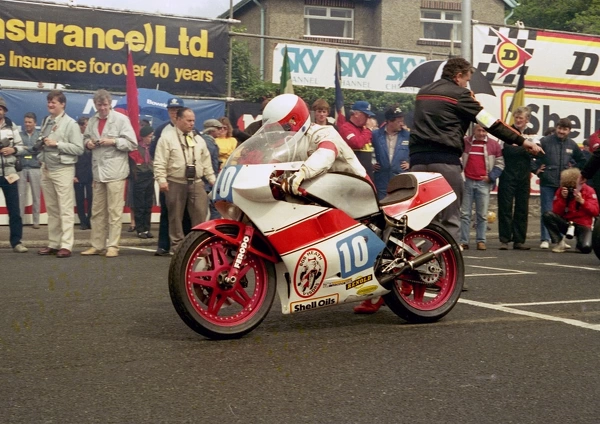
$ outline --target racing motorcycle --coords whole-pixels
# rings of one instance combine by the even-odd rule
[[[389,184],[387,197],[378,202],[374,187],[368,180],[351,174],[329,172],[300,184],[300,196],[286,195],[281,188],[281,180],[299,169],[306,156],[306,149],[294,134],[275,124],[266,126],[236,149],[223,167],[214,186],[211,197],[222,218],[197,225],[185,238],[170,263],[169,276],[170,297],[179,316],[191,329],[208,338],[225,339],[241,337],[256,328],[268,314],[277,292],[283,315],[383,296],[387,306],[402,319],[414,323],[427,323],[437,321],[448,313],[458,301],[464,281],[464,264],[459,246],[447,231],[430,221],[457,197],[441,174],[409,172],[394,177]]]

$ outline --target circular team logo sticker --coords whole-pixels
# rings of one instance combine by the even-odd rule
[[[313,295],[319,289],[325,278],[327,266],[327,262],[322,252],[316,249],[309,249],[303,253],[298,262],[295,269],[293,282],[296,293],[301,297],[307,298]]]

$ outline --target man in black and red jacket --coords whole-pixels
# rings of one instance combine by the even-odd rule
[[[532,141],[527,140],[516,131],[486,112],[467,87],[473,71],[471,64],[463,58],[451,58],[444,66],[441,79],[421,88],[416,97],[414,120],[409,143],[411,171],[437,172],[443,175],[457,194],[457,199],[440,214],[438,224],[442,225],[455,239],[459,241],[460,221],[460,207],[462,200],[462,183],[460,158],[464,149],[463,138],[470,124],[475,121],[480,124],[491,134],[506,143],[520,145],[534,153],[541,151],[540,147]]]
[[[460,159],[464,150],[464,136],[470,124],[476,122],[483,126],[487,132],[509,144],[521,145],[533,153],[541,152],[541,148],[533,142],[525,139],[519,133],[485,111],[467,86],[474,69],[469,62],[462,58],[453,58],[448,60],[443,69],[441,78],[421,88],[417,94],[414,117],[414,122],[409,141],[411,171],[420,172],[436,172],[442,174],[456,193],[457,199],[439,214],[433,221],[445,228],[458,243],[460,239],[460,208],[462,201],[463,184]],[[369,314],[377,311],[383,303],[383,298],[366,300],[354,309],[355,313]]]

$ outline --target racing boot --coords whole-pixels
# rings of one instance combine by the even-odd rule
[[[384,303],[383,296],[378,298],[368,299],[362,302],[354,308],[354,313],[359,314],[373,314],[377,312]]]

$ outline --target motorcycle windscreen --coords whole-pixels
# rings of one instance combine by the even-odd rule
[[[303,161],[307,159],[306,149],[303,149],[299,142],[303,137],[303,133],[286,131],[279,123],[269,123],[262,126],[258,132],[238,146],[231,155],[223,167],[238,165],[251,165],[264,164],[285,163]]]

